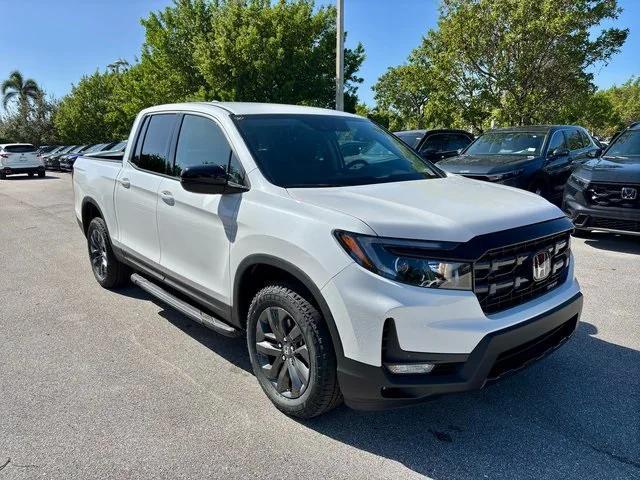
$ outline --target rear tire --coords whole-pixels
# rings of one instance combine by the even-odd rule
[[[0,172],[0,180],[5,180],[6,178],[6,174],[2,172],[1,174]]]
[[[33,178],[34,177],[34,173],[30,172],[29,174],[28,172],[28,177],[31,178]]]
[[[327,412],[341,403],[342,398],[337,379],[336,357],[330,335],[321,315],[309,300],[287,284],[273,284],[265,287],[256,294],[249,308],[247,324],[247,341],[251,363],[255,374],[264,392],[275,406],[285,414],[300,418],[311,418]]]
[[[94,277],[103,288],[110,289],[123,286],[128,283],[130,276],[130,272],[129,268],[118,260],[113,251],[106,224],[102,218],[96,216],[90,223],[87,232],[87,241],[89,256]]]
[[[41,171],[39,172],[38,173],[38,177],[40,178],[44,178],[45,176],[45,171]]]

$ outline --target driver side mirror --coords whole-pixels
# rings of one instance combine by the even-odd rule
[[[180,181],[183,188],[187,191],[195,193],[210,194],[220,194],[224,193],[228,180],[226,171],[219,165],[210,164],[212,165],[200,165],[187,167],[181,172]]]
[[[570,155],[570,150],[567,148],[558,148],[553,150],[549,156],[555,158],[566,156]]]
[[[589,151],[587,155],[590,158],[597,158],[601,155],[603,151],[602,148],[597,148],[597,149]]]

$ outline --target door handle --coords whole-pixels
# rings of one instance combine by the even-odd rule
[[[130,180],[127,178],[123,178],[121,179],[120,180],[120,184],[125,188],[130,188]]]
[[[175,204],[175,200],[171,192],[167,191],[163,191],[159,194],[161,198],[167,205],[172,206]]]

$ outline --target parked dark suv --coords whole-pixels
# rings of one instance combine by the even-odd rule
[[[600,158],[588,160],[574,171],[566,185],[563,202],[563,209],[573,220],[577,230],[602,230],[627,233],[640,234],[640,122],[631,125],[626,131],[618,135]]]
[[[394,134],[414,149],[424,158],[435,163],[447,158],[455,156],[472,142],[474,138],[473,134],[463,130],[451,129],[440,129],[436,130],[411,130],[395,132]]]
[[[559,200],[567,180],[574,168],[581,163],[600,154],[600,148],[582,127],[574,126],[528,126],[492,130],[478,137],[461,155],[444,160],[437,165],[444,170],[471,178],[525,189],[538,194],[550,200]]]

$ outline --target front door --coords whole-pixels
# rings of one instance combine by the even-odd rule
[[[179,180],[181,172],[187,167],[208,164],[218,164],[230,173],[236,183],[243,183],[243,171],[236,159],[221,127],[210,117],[186,113],[180,126],[171,178],[163,178],[159,188],[159,196],[157,216],[161,255],[160,263],[167,274],[188,287],[201,293],[209,306],[220,313],[225,314],[224,309],[231,304],[229,261],[230,244],[234,241],[237,226],[236,219],[242,198],[241,194],[214,195],[189,192],[183,189]]]

